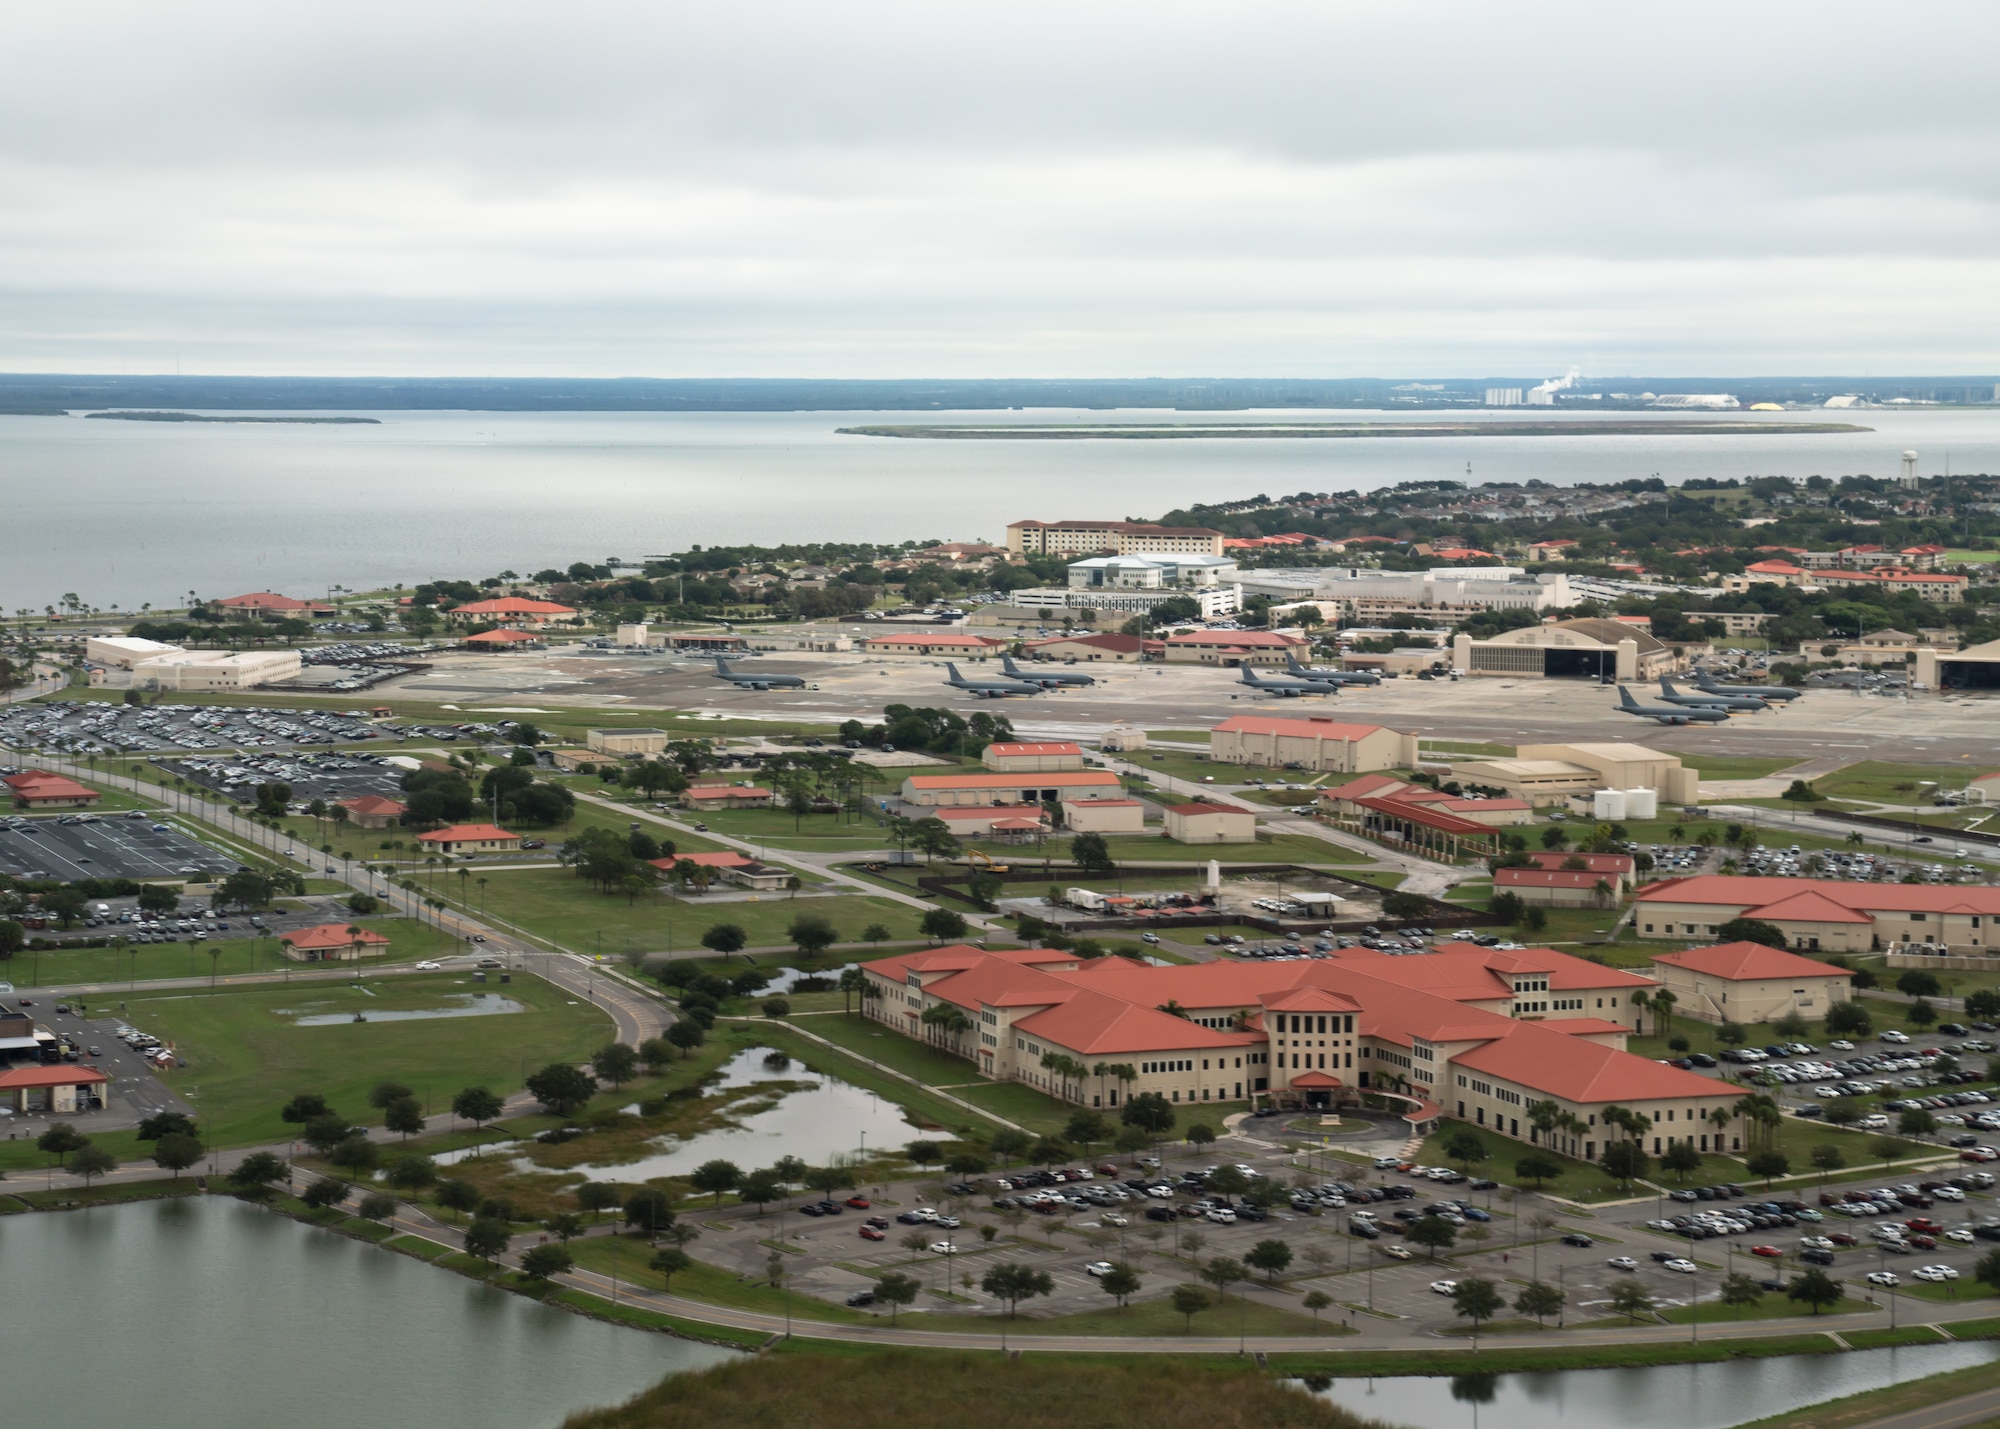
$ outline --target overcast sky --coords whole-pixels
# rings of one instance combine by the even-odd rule
[[[722,376],[1375,375],[1994,372],[2000,320],[2000,5],[1269,3],[608,3],[84,4],[14,0],[0,52],[0,370],[187,372]]]

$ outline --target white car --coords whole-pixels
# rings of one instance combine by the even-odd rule
[[[1414,1255],[1405,1245],[1396,1244],[1382,1248],[1382,1253],[1390,1257],[1403,1261],[1413,1260]]]
[[[932,1243],[929,1247],[929,1251],[934,1254],[947,1256],[956,1254],[956,1247],[949,1241],[940,1241]]]
[[[1885,1114],[1876,1113],[1862,1118],[1857,1124],[1863,1130],[1877,1130],[1886,1129],[1889,1125],[1889,1119]]]
[[[436,961],[431,961],[427,960],[418,962],[414,966],[416,970],[424,971],[441,969],[442,964]]]
[[[1866,1277],[1868,1283],[1880,1286],[1893,1287],[1900,1285],[1900,1279],[1895,1273],[1886,1271],[1870,1272]]]
[[[1921,1267],[1913,1272],[1915,1278],[1929,1282],[1940,1283],[1960,1279],[1958,1270],[1946,1265],[1936,1264]]]
[[[1855,1043],[1842,1039],[1832,1041],[1829,1045],[1831,1048],[1843,1051],[1851,1051],[1855,1050]]]
[[[1697,1273],[1698,1268],[1696,1264],[1690,1260],[1683,1258],[1676,1258],[1663,1263],[1664,1268],[1678,1273],[1693,1274]]]
[[[1619,1256],[1608,1259],[1606,1263],[1611,1268],[1635,1273],[1638,1269],[1638,1263],[1634,1258],[1627,1256]]]
[[[1945,1185],[1934,1187],[1930,1193],[1937,1199],[1954,1202],[1961,1202],[1965,1200],[1965,1192],[1961,1189],[1954,1186]]]
[[[1458,1287],[1458,1282],[1450,1280],[1440,1280],[1431,1282],[1429,1289],[1434,1293],[1446,1296],[1454,1295]]]
[[[1210,1209],[1206,1214],[1206,1219],[1216,1224],[1234,1225],[1238,1219],[1232,1209],[1218,1207]]]
[[[1911,1043],[1911,1039],[1907,1034],[1893,1028],[1883,1031],[1880,1035],[1880,1040],[1884,1042],[1902,1045]]]
[[[1101,1225],[1122,1228],[1129,1225],[1129,1219],[1124,1215],[1112,1212],[1107,1212],[1099,1217]]]
[[[1835,1243],[1826,1237],[1816,1236],[1804,1236],[1798,1241],[1801,1249],[1813,1249],[1830,1251],[1835,1249]]]
[[[1115,1268],[1112,1262],[1105,1261],[1088,1262],[1084,1267],[1088,1275],[1092,1277],[1100,1277],[1111,1273]]]
[[[1971,1231],[1962,1229],[1953,1229],[1945,1232],[1943,1238],[1957,1243],[1975,1243],[1975,1237]]]
[[[1374,1169],[1393,1169],[1401,1164],[1400,1158],[1390,1155],[1376,1157],[1373,1163]]]

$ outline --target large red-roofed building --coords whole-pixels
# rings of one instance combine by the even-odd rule
[[[863,1001],[868,1016],[974,1064],[995,1080],[1018,1081],[1073,1104],[1112,1110],[1148,1091],[1179,1105],[1270,1100],[1281,1105],[1334,1105],[1375,1094],[1389,1099],[1416,1131],[1429,1131],[1445,1115],[1588,1160],[1597,1156],[1607,1137],[1601,1114],[1615,1104],[1651,1118],[1647,1152],[1687,1139],[1703,1151],[1741,1151],[1744,1131],[1732,1109],[1739,1090],[1623,1050],[1642,1015],[1632,996],[1656,988],[1654,980],[1541,948],[1507,951],[1445,943],[1424,957],[1393,957],[1353,948],[1331,959],[1153,966],[1118,957],[1087,960],[1053,949],[994,952],[961,945],[903,953],[863,965],[873,994]],[[1573,1116],[1576,1127],[1538,1133],[1530,1112],[1541,1101]],[[953,1008],[959,1018],[924,1017],[934,1008]],[[1729,1115],[1720,1127],[1708,1119],[1718,1108]]]
[[[16,807],[24,809],[54,809],[87,807],[102,799],[99,792],[69,778],[39,770],[29,770],[0,779],[11,793]]]
[[[1851,997],[1853,972],[1756,942],[1741,941],[1654,955],[1651,959],[1660,982],[1676,996],[1674,1011],[1714,1023],[1749,1023],[1774,1021],[1789,1015],[1816,1020],[1824,1016],[1831,1005]]]
[[[1714,875],[1660,881],[1644,888],[1636,895],[1635,930],[1642,936],[1683,939],[1715,937],[1725,923],[1740,917],[1773,924],[1798,951],[1863,952],[1913,944],[1944,945],[1956,952],[1984,953],[2000,945],[1994,921],[2000,918],[2000,888],[1984,885],[1871,884],[1823,880]]]

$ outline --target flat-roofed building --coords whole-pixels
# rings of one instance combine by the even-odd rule
[[[880,654],[971,659],[985,658],[1005,648],[1008,642],[1001,639],[952,631],[902,632],[868,637],[864,644],[869,654]]]
[[[586,730],[586,746],[596,753],[620,756],[653,756],[663,753],[670,739],[666,731],[654,728],[602,728]]]
[[[1134,799],[1066,800],[1060,804],[1064,827],[1073,833],[1137,834],[1145,832],[1145,813],[1148,806],[1145,801]]]
[[[1699,772],[1684,767],[1678,758],[1642,746],[1614,743],[1519,745],[1515,757],[1452,761],[1452,776],[1462,784],[1493,786],[1537,806],[1561,805],[1574,795],[1587,795],[1601,789],[1653,789],[1663,802],[1686,804],[1698,802]]]
[[[1461,633],[1453,638],[1453,667],[1472,675],[1541,678],[1584,678],[1594,680],[1646,681],[1687,668],[1687,657],[1647,632],[1611,619],[1583,618],[1521,628],[1484,639]]]
[[[773,791],[763,786],[727,784],[693,785],[678,796],[683,806],[691,810],[703,810],[772,807],[775,801]]]
[[[1734,942],[1654,955],[1651,960],[1657,979],[1677,998],[1673,1010],[1711,1023],[1734,1022],[1742,1024],[1769,1022],[1793,1015],[1815,1021],[1825,1016],[1831,1005],[1851,998],[1853,972],[1755,942]]]
[[[1249,811],[1229,806],[1200,802],[1166,806],[1164,813],[1165,834],[1167,838],[1186,844],[1248,843],[1256,840],[1256,816]]]
[[[1120,554],[1205,555],[1219,557],[1224,555],[1224,533],[1206,528],[1177,528],[1148,523],[1096,520],[1041,521],[1029,519],[1008,524],[1007,548],[1012,554],[1069,555]]]
[[[1318,772],[1355,773],[1414,766],[1418,757],[1418,737],[1376,725],[1344,722],[1330,717],[1287,718],[1259,716],[1232,716],[1211,730],[1210,760],[1218,763],[1280,767],[1295,765]]]
[[[971,772],[906,776],[901,791],[902,802],[916,810],[950,807],[984,807],[999,804],[1034,804],[1125,797],[1118,775],[1108,770],[1078,770],[1035,773]]]
[[[147,660],[187,653],[185,647],[136,637],[103,637],[93,636],[86,639],[85,657],[88,662],[112,668],[129,670]]]

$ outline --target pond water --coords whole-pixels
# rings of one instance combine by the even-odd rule
[[[770,971],[771,980],[763,992],[768,994],[790,993],[799,979],[808,977],[823,978],[836,987],[842,973],[854,964],[809,972],[787,966]]]
[[[450,1005],[433,1008],[401,1010],[381,1010],[299,1015],[293,1016],[293,1026],[316,1026],[350,1024],[356,1021],[385,1022],[470,1017],[518,1013],[525,1010],[524,1005],[507,997],[490,993],[454,994],[447,999]],[[292,1015],[288,1010],[279,1010],[279,1016]]]
[[[1390,1424],[1446,1429],[1543,1429],[1555,1422],[1589,1426],[1616,1424],[1622,1429],[1724,1429],[1827,1400],[2000,1359],[2000,1344],[1962,1343],[1693,1365],[1477,1376],[1338,1379],[1321,1396],[1364,1417]]]
[[[732,1357],[728,1350],[616,1327],[551,1309],[387,1251],[224,1198],[190,1198],[117,1207],[0,1217],[0,1257],[12,1285],[32,1288],[33,1311],[10,1314],[5,1337],[6,1419],[15,1424],[201,1426],[205,1429],[347,1429],[371,1423],[423,1424],[429,1429],[548,1429],[576,1409],[624,1400],[672,1371],[698,1369]]]
[[[721,1067],[713,1089],[738,1088],[773,1081],[809,1082],[809,1088],[786,1095],[773,1108],[740,1119],[740,1127],[720,1129],[685,1139],[669,1139],[658,1154],[619,1164],[581,1166],[573,1169],[590,1178],[628,1182],[684,1173],[711,1159],[727,1159],[746,1169],[768,1165],[787,1153],[819,1166],[867,1147],[900,1147],[918,1134],[897,1106],[867,1091],[788,1060],[783,1066],[767,1061],[771,1049],[755,1048],[737,1055]]]

